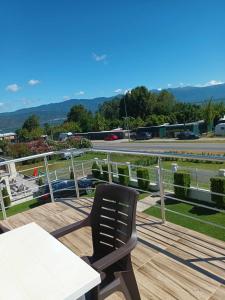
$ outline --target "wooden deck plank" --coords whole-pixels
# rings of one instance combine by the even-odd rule
[[[146,300],[155,299],[168,300],[172,299],[191,300],[201,299],[208,300],[214,300],[225,299],[225,243],[174,224],[168,223],[162,224],[160,220],[142,213],[137,213],[137,218],[138,244],[132,255],[132,260],[138,284],[141,294],[141,298]],[[69,201],[62,203],[50,203],[19,214],[11,217],[4,221],[0,222],[1,225],[10,229],[15,228],[33,221],[37,223],[49,232],[82,219],[89,213],[92,203],[92,199],[82,199],[74,201]],[[77,254],[81,256],[92,254],[91,232],[89,228],[84,228],[76,232],[70,233],[59,240]],[[106,298],[112,300],[125,299],[120,292]]]

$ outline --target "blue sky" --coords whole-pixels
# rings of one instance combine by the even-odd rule
[[[204,85],[225,82],[225,0],[187,0],[116,0],[110,1],[104,0],[40,0],[36,1],[26,0],[1,0],[0,19],[0,112],[9,111],[24,107],[35,106],[46,103],[61,101],[68,98],[90,98],[102,96],[112,96],[139,85],[145,85],[149,88],[163,88],[187,85]]]

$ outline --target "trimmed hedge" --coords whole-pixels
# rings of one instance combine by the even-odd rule
[[[70,172],[70,179],[73,180],[74,178],[74,174],[72,169]]]
[[[187,188],[190,188],[191,178],[190,173],[189,173],[185,171],[178,171],[174,173],[174,184],[177,185],[182,186],[184,187],[180,187],[174,186],[174,191],[176,198],[183,199],[187,199],[189,194],[189,189]]]
[[[211,192],[219,193],[224,194],[225,194],[225,177],[218,177],[220,176],[216,177],[210,178],[210,186]],[[215,202],[219,208],[225,206],[225,196],[219,195],[211,194],[211,200]]]
[[[3,199],[4,205],[5,207],[9,207],[11,204],[11,199],[10,198],[6,187],[3,187],[2,192]]]
[[[143,168],[139,167],[141,168],[137,168],[138,187],[142,190],[148,190],[150,182],[149,180],[150,178],[149,174],[149,170],[147,168]]]
[[[101,179],[101,173],[99,165],[95,162],[94,162],[92,166],[92,176],[97,179]]]
[[[38,178],[37,182],[38,186],[42,186],[44,183],[43,177],[38,177]]]
[[[102,178],[103,180],[108,182],[109,181],[108,166],[109,165],[102,165],[102,172],[103,170]]]
[[[130,179],[129,176],[129,171],[128,166],[118,166],[119,182],[121,185],[128,186],[129,184]]]

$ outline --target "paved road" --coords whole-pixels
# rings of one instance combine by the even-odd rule
[[[202,152],[208,153],[209,152],[220,152],[225,153],[225,143],[221,143],[205,142],[204,143],[193,141],[195,142],[167,142],[163,143],[161,142],[157,144],[158,143],[148,142],[130,142],[114,141],[102,142],[98,141],[93,143],[95,149],[116,150],[135,150],[152,152],[156,152],[179,151],[192,151],[196,152],[197,151],[201,153]]]

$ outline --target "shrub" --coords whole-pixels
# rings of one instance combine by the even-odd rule
[[[74,174],[72,169],[70,172],[70,179],[73,180],[74,178]]]
[[[43,179],[43,177],[38,177],[38,181],[37,179],[38,183],[37,181],[38,185],[38,186],[42,186],[44,184]]]
[[[3,199],[4,203],[4,206],[7,207],[11,205],[11,199],[10,198],[6,187],[3,187],[2,192]]]
[[[99,165],[95,162],[94,162],[92,166],[92,175],[94,178],[101,179],[101,173]]]
[[[183,187],[174,186],[174,191],[176,198],[183,199],[189,198],[188,197],[189,191],[191,179],[190,173],[183,171],[178,171],[174,173],[174,184],[177,185],[181,186]]]
[[[220,176],[216,177],[210,178],[211,192],[219,193],[224,194],[225,194],[225,177],[218,177]],[[219,195],[211,194],[211,200],[215,202],[219,208],[225,205],[225,196]]]
[[[102,165],[102,169],[103,173],[102,178],[104,181],[109,181],[108,166],[109,165]]]
[[[118,168],[119,178],[119,182],[121,185],[128,186],[129,184],[130,179],[129,176],[129,171],[128,166],[119,166]]]
[[[141,168],[137,168],[138,185],[139,188],[143,190],[148,190],[149,185],[149,181],[150,177],[149,176],[149,172],[147,168],[143,168],[139,167]]]

